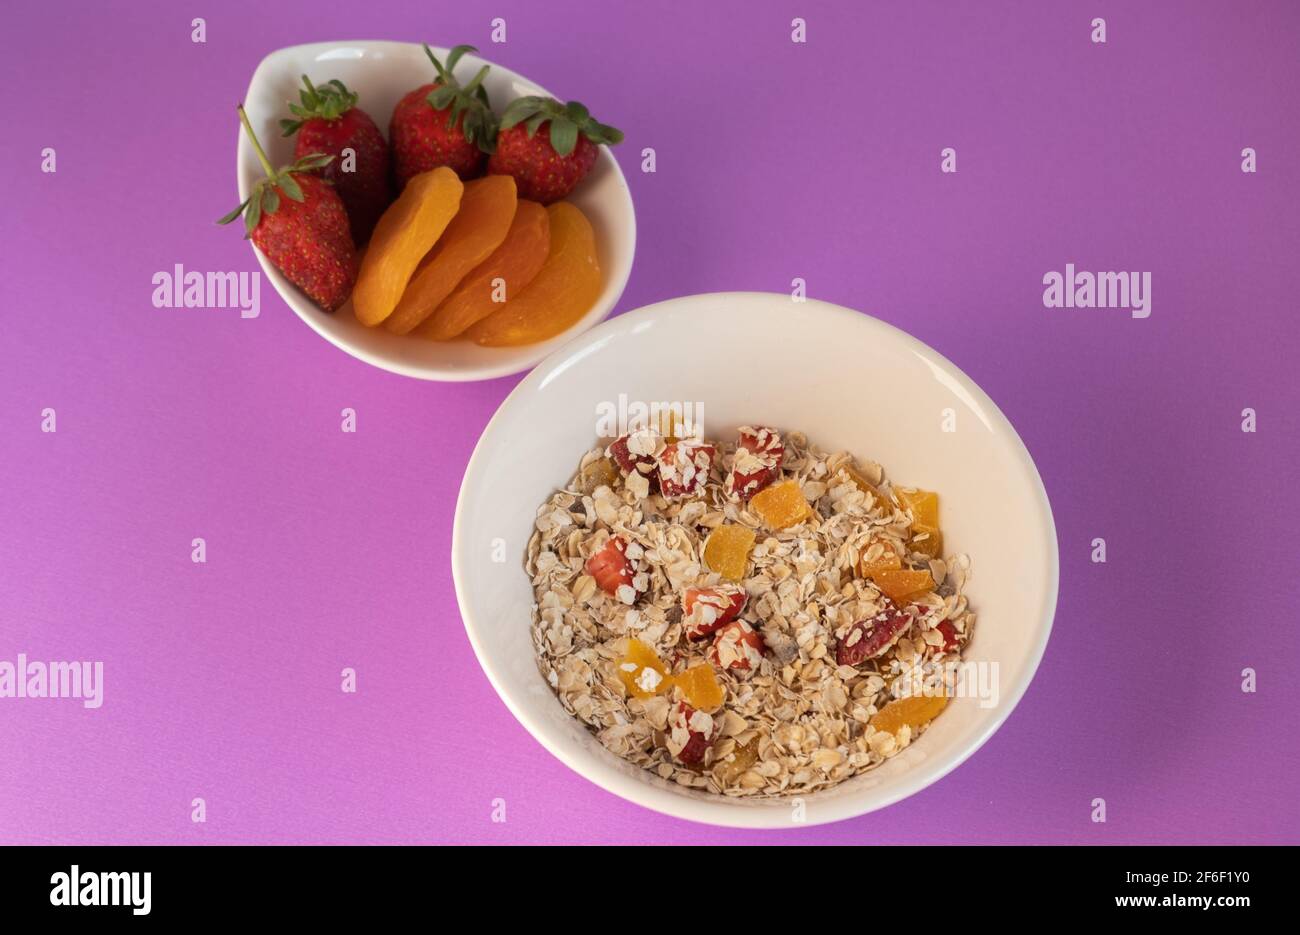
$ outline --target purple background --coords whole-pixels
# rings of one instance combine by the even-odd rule
[[[5,182],[0,410],[0,658],[104,660],[105,705],[91,712],[75,701],[0,700],[0,840],[14,842],[1295,842],[1297,768],[1296,447],[1300,9],[1295,3],[806,3],[612,4],[494,0],[493,4],[313,4],[29,3],[6,10],[0,76],[10,92],[0,154]],[[460,625],[447,558],[461,472],[482,427],[518,378],[468,385],[421,383],[368,368],[319,339],[265,286],[261,318],[245,322],[235,310],[153,309],[150,278],[159,269],[256,270],[240,233],[211,223],[235,203],[235,104],[262,56],[288,44],[352,37],[476,43],[490,57],[586,104],[629,135],[617,152],[638,203],[639,253],[620,311],[677,295],[732,289],[787,291],[797,275],[815,297],[863,309],[910,331],[962,366],[1002,406],[1035,457],[1054,506],[1061,547],[1061,594],[1054,634],[1035,682],[1007,725],[965,766],[910,800],[860,820],[787,832],[732,833],[660,817],[595,788],[550,757],[512,718],[483,677]],[[1121,311],[1044,309],[1041,276],[1065,266],[1153,272],[1153,315],[1142,322]],[[489,43],[491,17],[508,19],[508,43]],[[207,44],[190,43],[193,15],[208,16]],[[340,408],[358,410],[358,434],[339,432]],[[342,667],[358,669],[358,694],[339,692]],[[808,19],[808,44],[790,42],[791,17]],[[1107,18],[1108,43],[1089,42],[1091,17]],[[658,173],[637,171],[643,146],[657,149]],[[190,563],[192,537],[207,538],[208,564]],[[1107,538],[1109,563],[1088,561],[1095,536]],[[57,148],[58,174],[39,171],[44,146]],[[958,149],[958,173],[938,171],[945,146]],[[1244,146],[1258,150],[1258,174],[1239,171]],[[1258,694],[1239,691],[1244,666],[1258,670]],[[1239,430],[1245,406],[1259,410],[1258,434]],[[40,432],[42,408],[58,410],[57,434]],[[193,797],[207,800],[207,824],[190,822]],[[1096,796],[1108,801],[1108,823],[1089,820]],[[506,799],[508,822],[490,821],[494,798]]]

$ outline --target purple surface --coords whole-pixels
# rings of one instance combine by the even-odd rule
[[[210,4],[205,45],[190,42],[191,9],[164,3],[25,4],[6,13],[0,76],[12,92],[0,153],[8,195],[0,219],[5,287],[0,365],[0,657],[103,660],[106,698],[98,711],[74,701],[0,699],[0,842],[1296,842],[1298,768],[1295,434],[1300,144],[1300,7],[1293,3],[713,4],[498,3],[448,5]],[[732,833],[660,817],[598,790],[551,758],[511,717],[479,670],[460,623],[447,561],[454,500],[473,443],[515,378],[474,385],[424,384],[371,369],[320,340],[265,286],[261,317],[245,322],[235,310],[155,309],[150,300],[155,270],[256,270],[240,234],[210,223],[235,203],[233,107],[262,56],[285,44],[358,37],[477,43],[488,56],[586,104],[629,134],[618,155],[637,199],[640,253],[619,311],[678,295],[729,289],[786,291],[802,276],[811,296],[862,309],[910,331],[955,361],[1002,406],[1036,459],[1054,507],[1061,545],[1061,597],[1053,637],[1035,682],[1005,727],[964,766],[914,798],[864,819],[788,832]],[[1153,314],[1043,308],[1041,277],[1065,266],[1153,272]],[[791,17],[808,18],[808,44],[790,42]],[[339,432],[340,408],[357,409],[358,433]],[[488,22],[507,19],[508,43],[491,45]],[[1105,536],[1110,562],[1090,563],[1090,541]],[[358,669],[358,693],[338,690],[343,666]],[[1107,44],[1089,42],[1092,17],[1107,18]],[[657,149],[657,174],[637,171],[644,146]],[[192,537],[207,538],[208,564],[190,562]],[[938,171],[945,146],[958,149],[958,173]],[[44,146],[57,148],[57,174],[39,171]],[[1245,146],[1258,150],[1258,174],[1239,170]],[[1258,410],[1258,433],[1240,431],[1242,408]],[[1107,799],[1108,823],[1090,821],[1092,798]],[[1259,692],[1239,690],[1245,666],[1258,670]],[[207,800],[207,823],[190,822],[192,798]],[[43,408],[57,409],[57,433],[40,432]],[[507,822],[492,822],[493,799],[505,799]]]

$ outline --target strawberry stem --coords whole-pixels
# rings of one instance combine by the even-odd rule
[[[236,107],[240,120],[251,141],[268,178],[274,178],[276,174],[268,157],[262,147],[241,104]]]

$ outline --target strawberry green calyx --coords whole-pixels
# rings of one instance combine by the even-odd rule
[[[491,67],[484,65],[467,85],[462,86],[453,74],[455,67],[465,53],[476,53],[478,49],[469,45],[458,45],[450,50],[444,66],[426,43],[423,48],[438,73],[437,87],[427,95],[426,101],[436,110],[450,110],[447,127],[452,128],[463,113],[462,132],[467,140],[485,153],[491,154],[495,149],[496,119],[491,109],[489,99],[482,82]]]
[[[237,109],[240,120],[253,145],[267,177],[254,184],[249,198],[215,223],[222,225],[230,223],[243,214],[247,237],[253,233],[263,213],[272,214],[280,208],[280,193],[294,201],[301,202],[305,199],[301,188],[293,177],[293,173],[312,171],[328,164],[335,157],[324,154],[310,154],[299,159],[290,165],[274,169],[251,126],[243,107],[239,105]]]
[[[595,144],[613,145],[623,141],[624,135],[620,130],[596,121],[585,106],[578,102],[562,103],[554,99],[537,96],[525,96],[514,101],[507,107],[500,121],[500,129],[508,129],[523,122],[529,138],[533,137],[542,124],[550,122],[549,138],[551,147],[563,158],[574,151],[579,133]]]
[[[280,124],[283,136],[289,136],[297,132],[305,121],[311,119],[336,120],[357,105],[358,94],[349,90],[340,80],[334,79],[319,88],[313,85],[308,76],[304,74],[302,80],[305,87],[299,92],[301,105],[289,103],[289,110],[297,119],[281,119]]]

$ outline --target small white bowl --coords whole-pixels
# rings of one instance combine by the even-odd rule
[[[978,749],[1012,712],[1037,668],[1049,636],[1057,598],[1058,554],[1051,510],[1035,466],[1016,433],[992,401],[951,362],[909,335],[866,315],[817,301],[795,303],[786,295],[740,293],[691,296],[632,311],[594,329],[552,355],[518,385],[488,424],[468,465],[457,505],[452,546],[453,575],[467,634],[491,683],[518,720],[554,755],[592,782],[631,801],[673,816],[725,826],[773,828],[837,821],[890,805],[938,780]],[[978,620],[965,660],[997,664],[999,692],[990,707],[971,697],[954,699],[916,743],[875,770],[803,799],[801,815],[788,799],[732,799],[669,784],[609,753],[581,723],[565,712],[538,670],[530,637],[533,592],[522,566],[538,505],[571,477],[581,456],[597,442],[597,406],[617,402],[620,393],[630,400],[702,403],[705,436],[726,441],[740,424],[759,423],[803,431],[818,446],[877,460],[895,483],[939,491],[946,551],[970,554],[973,574],[965,590]],[[948,417],[955,419],[955,432],[942,430]],[[506,562],[494,560],[504,542]]]
[[[488,379],[523,371],[606,316],[621,297],[630,273],[635,246],[635,217],[630,192],[620,168],[606,147],[601,148],[594,168],[569,199],[585,213],[594,227],[604,286],[594,306],[575,325],[548,341],[515,348],[486,348],[467,341],[434,342],[365,327],[355,320],[350,302],[333,314],[322,311],[276,270],[259,251],[253,248],[267,279],[299,317],[331,343],[362,361],[392,372],[428,380],[461,381]],[[294,139],[281,137],[278,121],[288,115],[287,102],[297,102],[303,73],[319,84],[336,77],[360,95],[358,105],[374,119],[386,136],[394,105],[406,93],[435,79],[435,71],[419,44],[382,41],[312,43],[281,49],[270,54],[256,68],[243,104],[251,123],[275,167],[292,162]],[[511,100],[524,95],[550,95],[543,87],[505,68],[468,53],[456,69],[466,81],[484,64],[493,64],[484,84],[498,114]],[[237,176],[241,201],[264,174],[251,144],[240,129],[237,153]],[[448,49],[434,46],[434,51],[444,62]],[[617,115],[602,115],[617,126]]]

